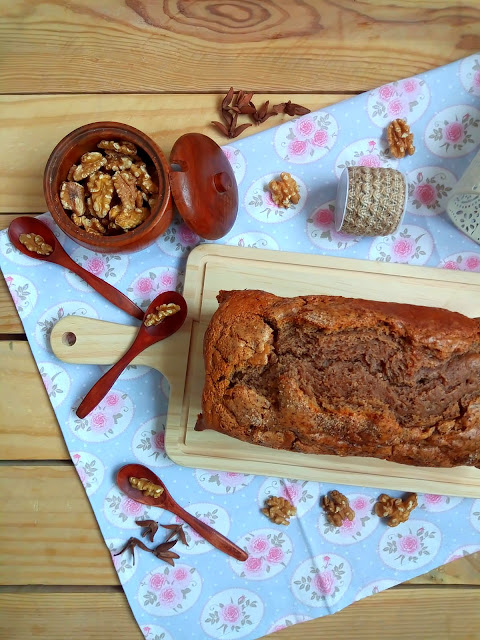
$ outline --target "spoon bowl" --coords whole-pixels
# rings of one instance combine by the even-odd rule
[[[8,229],[8,235],[11,242],[20,252],[29,257],[59,265],[75,273],[100,294],[116,306],[138,319],[143,320],[143,311],[125,295],[114,287],[77,264],[65,251],[62,246],[49,227],[39,219],[28,216],[21,216],[11,222]],[[30,233],[40,235],[52,248],[52,252],[47,255],[38,254],[29,250],[20,241],[20,235]]]
[[[240,561],[244,561],[249,557],[246,552],[220,533],[183,509],[171,496],[162,480],[148,468],[139,464],[129,464],[124,466],[118,471],[116,479],[117,485],[121,491],[134,501],[151,506],[158,507],[168,511],[179,517],[211,544],[223,552]],[[158,497],[147,496],[140,490],[133,487],[128,480],[132,477],[144,478],[163,488],[163,493]]]
[[[22,253],[28,257],[49,262],[56,262],[59,255],[64,252],[60,244],[51,229],[44,223],[36,218],[26,216],[22,216],[13,220],[8,227],[8,235],[11,243]],[[21,234],[27,234],[31,233],[42,236],[46,243],[52,247],[52,252],[48,255],[37,254],[29,250],[20,242],[19,238]]]
[[[174,334],[183,324],[187,315],[187,304],[183,296],[175,291],[168,291],[160,294],[152,301],[146,311],[141,325],[134,341],[125,354],[118,360],[116,364],[99,379],[86,395],[76,411],[76,415],[83,420],[99,403],[106,395],[120,375],[133,359],[148,347]],[[154,313],[159,306],[170,303],[178,305],[181,309],[176,313],[166,317],[158,324],[150,326],[145,326],[145,320],[149,314]]]

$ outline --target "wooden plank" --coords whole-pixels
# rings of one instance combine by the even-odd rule
[[[5,460],[65,460],[70,458],[54,413],[41,378],[27,342],[21,341],[0,341],[0,412],[0,444],[1,458]]]
[[[74,3],[39,1],[32,3],[0,3],[0,39],[2,43],[2,64],[0,68],[0,92],[30,93],[35,92],[159,92],[188,90],[193,92],[226,91],[230,85],[266,91],[299,91],[308,92],[368,89],[378,84],[409,75],[446,63],[480,49],[478,29],[480,10],[477,0],[423,0],[388,3],[317,0],[300,0],[236,3],[129,1],[105,0],[101,3],[90,0]]]
[[[0,467],[0,523],[4,525],[0,529],[0,585],[44,584],[51,585],[117,585],[118,580],[94,517],[74,468],[69,465],[22,466],[4,465]],[[457,584],[480,585],[480,553],[454,561],[442,569],[437,569],[415,580],[417,584]]]
[[[42,182],[44,167],[51,152],[60,139],[74,129],[86,123],[103,120],[109,120],[128,123],[151,135],[168,157],[173,144],[181,135],[190,131],[205,133],[221,144],[227,144],[228,140],[209,123],[213,120],[219,120],[220,95],[142,95],[6,96],[0,97],[0,128],[2,132],[2,153],[0,157],[0,212],[19,213],[44,211],[46,207],[44,199]],[[298,95],[288,96],[295,102],[299,102],[312,109],[319,109],[349,96],[335,94],[302,96]],[[259,127],[250,127],[243,135],[250,135],[288,120],[288,115],[271,118]],[[283,101],[285,96],[269,96],[273,103]],[[260,95],[257,100],[260,105],[268,96]]]
[[[1,270],[0,272],[0,333],[15,334],[23,334],[24,332],[22,324],[16,310],[4,279],[1,275]],[[0,213],[0,230],[6,229],[14,218],[18,217],[19,214],[14,214]]]
[[[117,576],[83,489],[73,466],[8,466],[0,466],[0,523],[0,585],[42,584],[101,585],[118,583]]]
[[[366,640],[377,637],[393,640],[403,640],[407,638],[420,638],[424,640],[478,640],[480,636],[480,588],[473,589],[448,587],[422,588],[394,588],[358,602],[335,614],[290,627],[267,637],[276,640],[319,640],[324,638]],[[18,640],[29,640],[33,637],[45,640],[63,640],[67,637],[91,638],[140,640],[144,638],[132,615],[124,595],[118,592],[98,593],[78,592],[65,590],[59,593],[26,592],[0,593],[0,637]],[[162,626],[162,619],[153,622]]]
[[[0,333],[9,334],[24,334],[24,329],[19,317],[5,281],[0,270]]]

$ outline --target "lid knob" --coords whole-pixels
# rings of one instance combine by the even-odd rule
[[[227,191],[232,187],[232,182],[230,177],[226,172],[222,172],[214,175],[214,181],[215,187],[220,194]]]

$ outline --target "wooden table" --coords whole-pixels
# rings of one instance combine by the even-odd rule
[[[5,228],[15,215],[45,211],[42,189],[43,166],[56,141],[76,126],[103,118],[127,122],[151,134],[167,153],[178,136],[188,131],[201,131],[224,143],[208,123],[217,117],[219,96],[231,86],[259,91],[275,103],[288,99],[316,109],[395,79],[422,72],[480,50],[480,0],[399,0],[393,4],[370,0],[234,0],[224,3],[205,0],[80,0],[69,2],[32,0],[28,2],[0,2],[0,227]],[[10,640],[33,638],[64,640],[70,638],[141,639],[141,633],[133,619],[85,495],[73,467],[4,280],[0,284],[0,496],[0,637]],[[456,561],[330,616],[277,633],[278,639],[321,638],[369,639],[377,634],[385,638],[480,639],[480,553]],[[278,125],[280,118],[268,120],[262,127]]]

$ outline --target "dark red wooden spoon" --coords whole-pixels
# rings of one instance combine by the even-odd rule
[[[179,517],[213,546],[230,556],[242,562],[248,559],[248,554],[222,534],[186,511],[174,500],[160,478],[148,468],[139,464],[129,464],[124,466],[118,471],[116,481],[119,488],[130,498],[140,503],[165,509]],[[157,498],[147,496],[141,491],[132,487],[129,481],[129,477],[144,478],[163,488],[163,493]]]
[[[86,282],[101,295],[115,305],[137,319],[142,320],[144,316],[144,312],[125,295],[114,287],[77,264],[65,251],[49,227],[40,220],[32,217],[22,216],[11,221],[8,230],[8,235],[11,242],[18,250],[28,257],[57,264],[75,273]],[[48,255],[41,255],[28,250],[19,240],[20,235],[32,233],[43,237],[46,243],[52,247],[53,251]]]
[[[160,294],[151,302],[143,317],[155,312],[157,307],[164,304],[173,303],[180,306],[180,311],[165,318],[159,325],[147,326],[143,322],[133,343],[127,351],[97,382],[86,395],[76,411],[76,415],[83,420],[100,402],[106,395],[122,372],[134,358],[146,348],[174,334],[183,324],[187,315],[187,305],[183,296],[174,291],[168,291]]]

